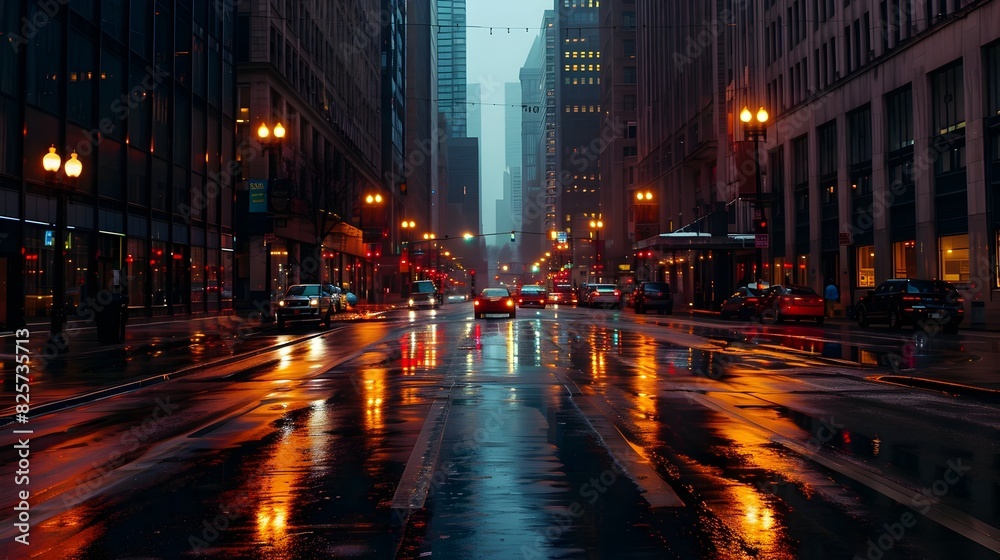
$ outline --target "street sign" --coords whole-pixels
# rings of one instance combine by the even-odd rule
[[[755,237],[755,248],[761,249],[769,247],[769,234],[756,234]]]
[[[839,244],[842,246],[851,245],[852,241],[851,237],[852,237],[850,232],[839,232]]]
[[[568,239],[568,236],[566,231],[558,231],[557,234],[557,242],[560,243],[566,243]]]
[[[268,211],[267,204],[267,180],[255,179],[248,180],[249,196],[249,212],[254,213],[264,213]]]

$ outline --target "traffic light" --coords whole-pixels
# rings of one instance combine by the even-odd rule
[[[755,220],[755,234],[768,234],[768,224],[766,218],[759,218]]]
[[[470,274],[470,278],[471,288],[475,288],[476,275],[475,270],[470,269],[469,274]]]

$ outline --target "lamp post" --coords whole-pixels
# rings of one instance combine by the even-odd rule
[[[590,220],[590,226],[595,235],[595,257],[594,270],[599,269],[603,271],[601,248],[601,231],[604,225],[601,220]],[[595,280],[600,280],[601,277],[595,272]]]
[[[409,282],[413,277],[413,269],[415,265],[411,248],[410,239],[410,233],[416,226],[416,222],[412,220],[407,220],[403,219],[401,226],[403,234],[403,243],[405,247],[405,253],[407,257],[407,263],[408,269],[403,278],[401,289],[402,294],[405,298],[408,294]]]
[[[365,225],[364,214],[373,212],[382,205],[383,199],[382,195],[376,192],[367,194],[364,199],[365,207],[362,212],[362,228],[363,242],[374,244],[378,244],[379,248],[375,250],[372,256],[372,276],[370,285],[372,289],[368,290],[368,284],[366,281],[366,288],[369,292],[368,301],[378,303],[380,284],[378,281],[378,257],[381,251],[381,230],[379,226]]]
[[[271,257],[273,238],[273,219],[271,199],[274,185],[277,164],[275,154],[276,149],[280,155],[280,148],[286,132],[281,123],[277,122],[271,130],[266,123],[262,123],[257,131],[258,139],[268,156],[268,215],[264,235],[265,261],[264,265],[265,271],[264,289],[268,302],[268,311],[263,318],[263,322],[273,322],[273,314],[271,310],[272,294],[272,266]]]
[[[46,184],[56,190],[57,196],[56,228],[54,243],[55,256],[54,261],[53,292],[50,334],[53,340],[61,341],[64,326],[66,322],[66,310],[65,295],[66,289],[65,260],[62,255],[65,250],[65,234],[67,218],[67,190],[73,186],[82,173],[82,164],[76,152],[72,152],[69,160],[62,166],[62,159],[56,152],[56,148],[52,145],[42,159],[42,164],[46,174]],[[64,180],[58,173],[61,166],[66,176]],[[63,348],[65,344],[57,344],[57,348]]]
[[[763,275],[763,250],[769,246],[769,238],[766,229],[766,222],[764,200],[758,146],[760,140],[766,141],[766,124],[769,116],[764,107],[760,107],[756,114],[752,114],[748,107],[744,106],[740,114],[740,119],[743,124],[745,141],[753,141],[755,172],[755,202],[756,212],[755,223],[765,224],[763,231],[757,231],[755,240],[756,262],[756,281],[761,280]]]

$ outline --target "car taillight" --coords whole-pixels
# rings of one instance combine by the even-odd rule
[[[508,299],[506,302],[506,304],[509,308],[510,307],[514,306],[514,302],[512,299]]]
[[[908,295],[904,295],[903,297],[902,295],[902,301],[905,302],[917,302],[921,301],[922,298],[919,296]]]
[[[619,290],[615,290],[614,293],[614,294],[616,297],[620,297],[621,293]]]
[[[749,297],[745,299],[747,303],[751,303],[755,304],[758,302],[758,298],[756,297]]]

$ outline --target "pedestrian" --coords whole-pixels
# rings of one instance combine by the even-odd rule
[[[838,303],[840,298],[839,291],[833,279],[829,279],[826,287],[824,291],[825,305],[826,309],[825,313],[827,318],[832,318],[834,310],[835,304]]]

